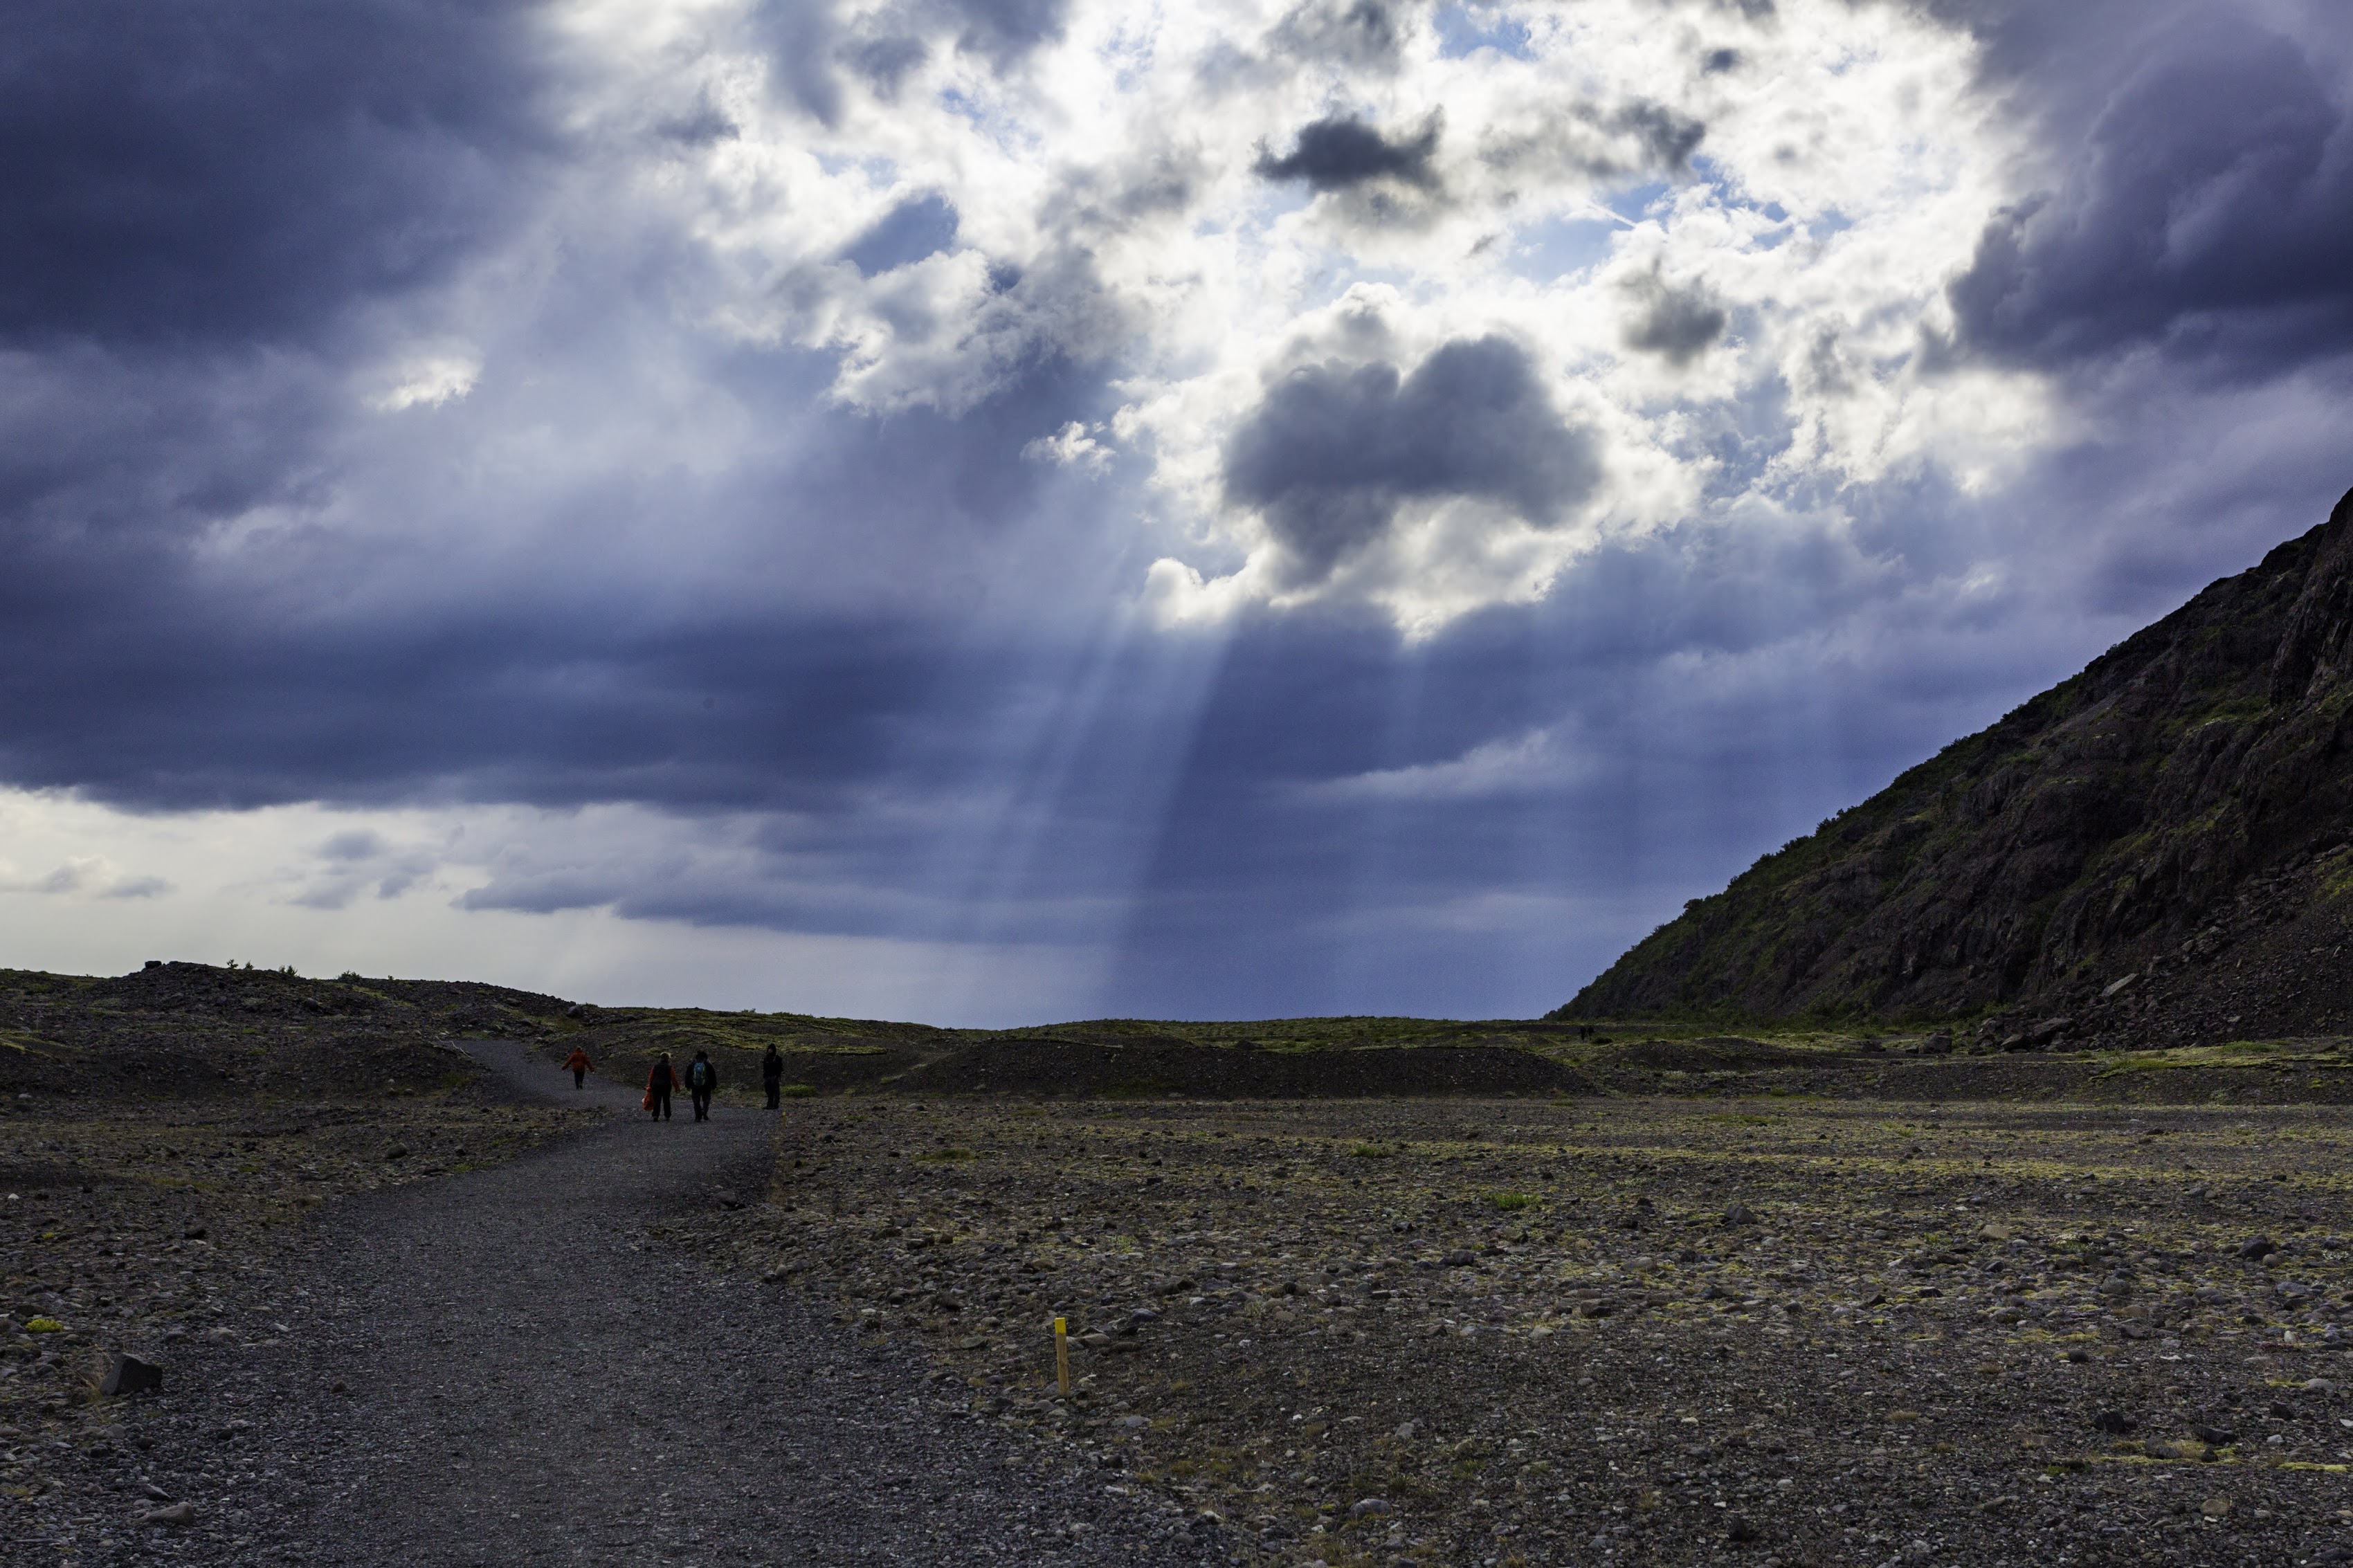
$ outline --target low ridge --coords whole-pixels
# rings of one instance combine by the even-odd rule
[[[2353,706],[2353,493],[2327,521],[2098,658],[2084,669],[1755,864],[1720,894],[1694,900],[1551,1016],[1556,1019],[1694,1016],[1920,1021],[1978,1018],[1984,1038],[2011,1045],[2183,1044],[2353,1031],[2353,987],[2343,955],[2353,927],[2353,773],[2348,764],[2348,708]]]

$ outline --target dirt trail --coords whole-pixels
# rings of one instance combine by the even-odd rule
[[[1107,1492],[1104,1475],[1066,1468],[976,1423],[918,1353],[858,1348],[820,1307],[666,1254],[641,1239],[645,1222],[695,1212],[725,1226],[715,1186],[755,1199],[765,1182],[774,1121],[767,1113],[722,1109],[711,1123],[648,1123],[627,1091],[596,1084],[584,1092],[510,1045],[474,1051],[519,1092],[596,1102],[628,1112],[511,1164],[323,1209],[311,1263],[250,1306],[242,1334],[177,1357],[174,1393],[140,1420],[144,1478],[198,1510],[193,1528],[124,1528],[79,1561],[336,1564],[880,1563],[1208,1563],[1228,1554],[1166,1505]]]

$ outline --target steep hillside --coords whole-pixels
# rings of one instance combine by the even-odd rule
[[[1756,864],[1718,895],[1694,901],[1553,1015],[1564,1018],[1722,1015],[1755,1017],[1962,1018],[2009,1008],[1985,1033],[2004,1039],[2176,1042],[2353,1030],[2353,986],[2341,978],[2353,900],[2353,770],[2347,710],[2353,702],[2353,494],[2324,523],[2112,649],[2084,669]]]

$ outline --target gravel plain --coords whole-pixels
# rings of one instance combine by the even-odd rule
[[[430,1048],[369,1100],[332,1100],[339,1058],[322,1047],[299,1094],[51,1101],[0,1119],[0,1561],[69,1563],[936,1563],[1580,1565],[2285,1564],[2353,1562],[2353,1119],[2333,1105],[1981,1103],[1663,1096],[1261,1101],[857,1093],[789,1100],[781,1126],[731,1084],[716,1122],[647,1125],[618,1082],[577,1094],[550,1068],[561,1044],[470,1043],[489,1079]],[[100,1400],[86,1382],[100,1351],[158,1350],[165,1393]],[[1073,1394],[1055,1390],[1051,1319],[1071,1325]]]
[[[839,1323],[894,1353],[917,1344],[962,1373],[972,1412],[1229,1521],[1253,1563],[1358,1564],[2285,1564],[2353,1560],[2353,1406],[2344,1320],[2353,1298],[2348,1119],[2341,1110],[1598,1100],[1225,1102],[852,1099],[804,1102],[786,1131],[773,1203],[754,1225],[703,1238],[734,1270],[765,1272],[835,1309]],[[1054,1397],[1050,1323],[1069,1320],[1079,1396]]]

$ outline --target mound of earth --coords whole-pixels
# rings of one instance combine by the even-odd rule
[[[1532,1053],[1504,1047],[1435,1047],[1283,1052],[1158,1043],[1110,1046],[1049,1039],[1008,1039],[966,1047],[904,1075],[892,1086],[903,1092],[1010,1092],[1082,1095],[1179,1094],[1198,1098],[1273,1099],[1451,1094],[1590,1093],[1597,1088],[1586,1075]]]
[[[1550,1016],[1559,1019],[1651,1016],[1949,1018],[2013,1009],[1984,1032],[1988,1043],[2021,1048],[2071,1043],[2183,1043],[2353,1032],[2353,973],[2339,963],[2353,930],[2353,495],[2321,527],[2273,551],[2256,568],[2221,581],[2065,681],[1757,863],[1719,895],[1694,900]]]

